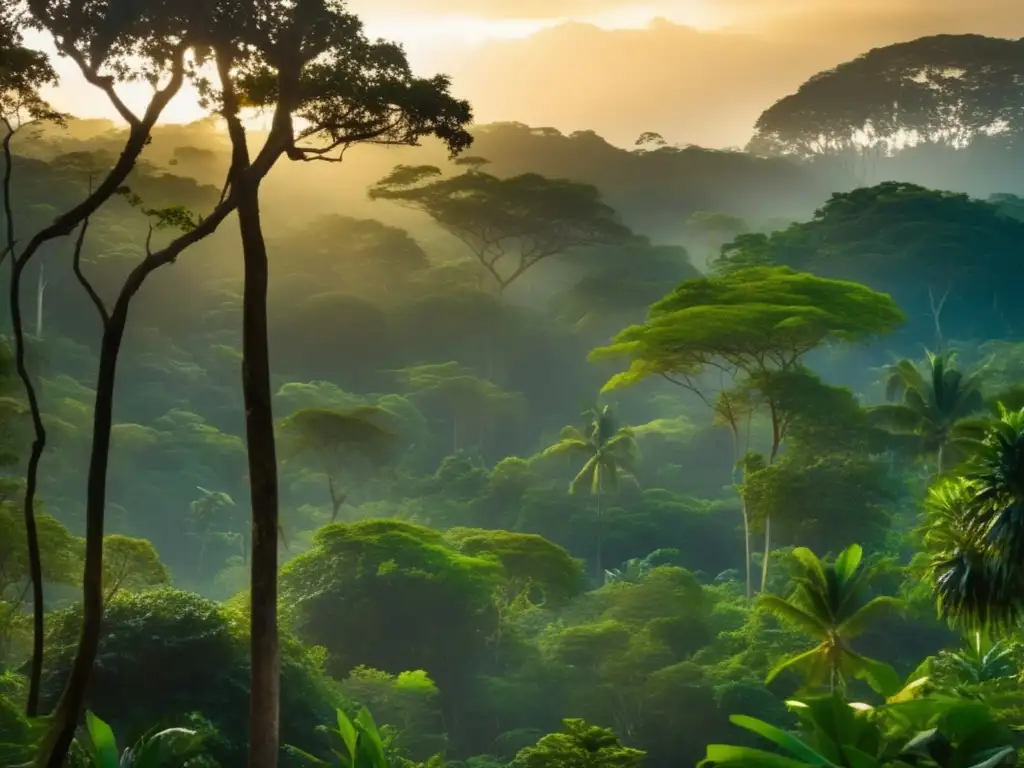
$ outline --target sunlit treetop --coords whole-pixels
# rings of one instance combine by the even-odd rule
[[[21,31],[23,23],[22,16],[12,7],[0,7],[0,118],[8,132],[14,132],[24,121],[41,119],[60,120],[63,116],[53,110],[39,95],[39,88],[57,83],[57,76],[45,55],[24,45]]]
[[[607,346],[594,350],[591,355],[594,360],[621,358],[631,359],[630,369],[613,377],[604,389],[626,386],[653,375],[674,376],[697,376],[709,368],[718,368],[730,374],[787,369],[795,365],[804,354],[826,342],[860,342],[896,329],[905,317],[889,297],[856,283],[828,279],[779,267],[754,267],[719,276],[684,281],[674,291],[651,307],[646,323],[627,327]]]
[[[275,142],[267,146],[267,160],[285,151],[291,159],[338,158],[329,154],[358,142],[409,144],[426,135],[436,135],[455,153],[472,142],[464,127],[472,118],[468,103],[451,97],[447,77],[415,78],[399,45],[368,40],[359,19],[331,0],[255,0],[182,0],[170,3],[152,1],[127,4],[118,0],[28,0],[32,24],[53,34],[60,54],[74,60],[88,81],[104,90],[123,118],[136,128],[164,107],[155,101],[141,118],[133,114],[113,90],[117,81],[141,80],[170,93],[183,78],[191,78],[200,90],[204,106],[222,112],[226,77],[236,108],[275,106]]]
[[[875,49],[836,67],[814,75],[794,93],[779,100],[760,115],[750,149],[761,152],[807,156],[838,153],[860,147],[879,146],[887,151],[897,149],[903,144],[933,143],[961,147],[980,137],[1020,135],[1024,130],[1024,47],[1023,41],[968,34],[931,36]]]

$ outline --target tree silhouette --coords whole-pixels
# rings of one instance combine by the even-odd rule
[[[364,406],[355,409],[339,410],[320,408],[308,408],[296,411],[280,423],[286,458],[310,457],[319,462],[327,478],[332,509],[331,522],[335,521],[349,494],[338,489],[338,472],[347,465],[358,464],[381,465],[393,456],[398,438],[396,433],[378,422],[389,416],[382,407]]]
[[[603,202],[597,189],[586,184],[529,173],[507,178],[499,178],[475,168],[461,175],[445,177],[436,166],[398,166],[390,175],[379,181],[369,191],[370,199],[389,200],[428,214],[439,226],[462,241],[492,278],[499,292],[503,292],[528,270],[543,260],[576,248],[629,243],[637,238],[620,222],[614,210]]]

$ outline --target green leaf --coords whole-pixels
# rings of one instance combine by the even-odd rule
[[[900,692],[903,687],[903,680],[893,667],[883,662],[871,659],[846,649],[843,652],[843,667],[848,670],[853,676],[866,682],[878,693],[885,697],[894,696]]]
[[[799,739],[791,734],[759,719],[743,715],[734,715],[729,718],[732,723],[751,731],[787,750],[795,757],[815,765],[827,765],[830,761]]]
[[[807,663],[813,664],[823,657],[824,648],[819,645],[813,649],[787,657],[778,663],[768,674],[766,678],[766,684],[770,683],[780,674],[787,669]]]
[[[851,545],[841,552],[837,557],[834,565],[837,576],[841,582],[847,582],[854,576],[862,561],[863,551],[860,545],[855,543]]]
[[[753,748],[725,745],[707,745],[705,759],[700,765],[711,764],[715,766],[736,766],[740,768],[806,768],[809,764],[792,758]],[[827,766],[832,764],[826,763],[809,765],[822,765]]]
[[[132,762],[133,768],[160,768],[162,756],[171,750],[165,750],[164,746],[170,746],[178,737],[196,737],[196,732],[192,730],[183,728],[170,728],[159,732],[143,740],[137,747],[138,751]],[[183,754],[178,757],[185,757]]]
[[[800,607],[776,595],[764,594],[759,599],[761,603],[766,609],[779,618],[797,626],[812,636],[818,638],[826,638],[829,628],[815,616],[804,610]]]
[[[343,742],[352,760],[356,760],[356,752],[358,737],[356,729],[353,723],[341,709],[336,711],[338,729],[337,733]]]
[[[865,631],[872,622],[881,617],[901,610],[905,606],[899,599],[889,596],[880,596],[872,599],[839,625],[838,630],[839,634],[846,638],[855,637]]]
[[[86,726],[92,749],[92,756],[95,763],[95,768],[118,768],[119,756],[115,736],[109,725],[90,711],[86,711]]]
[[[330,768],[330,764],[327,762],[291,745],[284,745],[283,749],[288,753],[296,756],[314,765]]]

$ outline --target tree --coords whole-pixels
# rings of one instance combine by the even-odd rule
[[[583,719],[563,719],[563,731],[543,736],[535,746],[524,748],[518,752],[512,765],[518,768],[629,768],[639,768],[645,757],[644,751],[623,745],[611,729],[589,725]]]
[[[106,536],[104,542],[104,603],[108,602],[122,590],[131,591],[139,591],[170,585],[170,575],[166,566],[162,563],[156,550],[149,540],[113,534]]]
[[[868,628],[872,621],[900,606],[898,599],[886,596],[868,597],[867,591],[875,570],[863,563],[861,546],[854,544],[844,550],[833,561],[825,562],[807,548],[794,548],[792,555],[795,561],[794,590],[788,598],[765,594],[760,597],[761,604],[781,619],[798,627],[821,643],[814,648],[782,661],[769,673],[768,683],[784,670],[793,667],[804,667],[807,684],[812,686],[827,684],[831,690],[844,689],[850,677],[866,680],[874,689],[887,696],[897,691],[902,686],[894,670],[883,663],[871,660],[853,651],[848,641]]]
[[[719,212],[697,211],[688,218],[685,225],[687,231],[697,237],[705,238],[707,245],[707,252],[706,263],[711,264],[724,244],[749,231],[749,226],[743,219],[730,214]]]
[[[875,148],[885,154],[922,143],[939,144],[962,149],[973,141],[994,134],[1007,139],[1020,136],[1024,129],[1021,107],[1024,103],[1020,41],[966,34],[931,36],[874,49],[853,60],[814,75],[794,93],[776,102],[758,118],[750,148],[765,152],[797,155],[801,157],[866,151]]]
[[[370,199],[392,201],[426,213],[440,226],[465,244],[495,282],[498,292],[502,293],[528,270],[545,259],[578,248],[631,243],[637,238],[620,222],[614,210],[602,202],[598,190],[590,185],[530,173],[502,179],[476,169],[451,177],[442,177],[442,170],[433,166],[400,166],[370,189]]]
[[[769,234],[745,234],[724,247],[716,269],[773,264],[828,277],[861,282],[875,290],[890,294],[910,319],[903,335],[908,347],[935,344],[936,317],[940,302],[942,324],[957,328],[960,338],[1005,338],[1024,321],[1017,297],[1023,289],[1014,270],[1024,254],[1024,223],[1003,214],[997,206],[959,193],[936,190],[905,182],[888,182],[833,195],[817,209],[812,218]]]
[[[444,412],[451,424],[452,451],[471,445],[474,438],[477,445],[481,444],[500,417],[520,413],[525,401],[520,393],[506,391],[490,380],[476,376],[471,370],[453,361],[448,363],[416,365],[397,372],[401,382],[410,392],[410,397],[432,410]]]
[[[934,591],[940,615],[966,631],[1006,632],[1016,627],[1024,613],[1024,559],[1024,516],[1024,468],[1020,458],[1024,449],[1024,411],[1008,411],[1003,409],[1000,418],[989,427],[962,475],[939,479],[929,490],[922,533],[924,548],[928,555],[927,574]]]
[[[272,766],[277,760],[277,631],[276,627],[277,491],[266,333],[267,255],[258,216],[259,183],[282,156],[297,160],[337,160],[344,148],[358,142],[413,143],[421,136],[435,134],[457,149],[469,140],[462,127],[470,117],[468,105],[449,97],[447,78],[416,79],[397,46],[367,41],[356,18],[315,0],[284,6],[268,2],[261,12],[239,12],[228,3],[133,8],[131,14],[109,13],[102,2],[82,16],[37,0],[31,4],[35,20],[58,39],[60,52],[76,60],[89,80],[103,88],[132,128],[129,145],[96,190],[107,193],[79,207],[32,240],[15,265],[29,258],[42,240],[69,232],[123,185],[164,105],[183,82],[187,52],[216,64],[220,88],[205,80],[199,82],[205,102],[227,120],[234,153],[222,197],[212,214],[200,220],[180,208],[149,212],[161,224],[186,231],[162,250],[147,249],[145,258],[129,274],[110,309],[75,268],[103,323],[88,493],[85,592],[86,614],[79,657],[43,749],[49,768],[57,768],[70,744],[98,641],[102,606],[102,537],[114,378],[130,300],[153,271],[173,261],[187,247],[212,233],[230,212],[239,209],[247,284],[243,299],[243,389],[245,393],[253,508],[253,739],[251,765]],[[172,70],[171,84],[158,92],[142,120],[125,107],[99,68],[116,64],[128,75],[139,70],[124,59],[145,32],[152,58],[142,64],[144,75]],[[260,150],[250,157],[240,118],[241,104],[272,108],[271,128]]]
[[[603,493],[617,489],[620,473],[633,473],[638,452],[634,432],[628,427],[620,427],[615,423],[610,406],[595,408],[583,414],[587,424],[583,430],[570,426],[563,429],[559,441],[545,450],[541,456],[579,456],[584,458],[585,462],[583,467],[569,484],[569,492],[574,493],[586,487],[596,498],[596,518],[595,583],[600,584],[604,581],[604,570],[602,561],[603,539]]]
[[[398,434],[377,422],[388,414],[382,408],[375,406],[364,406],[346,411],[321,408],[307,408],[295,412],[281,422],[281,432],[286,441],[286,456],[294,458],[309,456],[320,462],[327,479],[332,510],[331,523],[335,521],[348,495],[337,488],[338,471],[354,462],[375,466],[385,463],[393,456],[398,438]]]
[[[12,204],[14,159],[11,147],[14,137],[27,126],[40,121],[63,123],[64,116],[53,109],[38,93],[43,86],[57,83],[57,76],[46,56],[23,45],[22,30],[24,22],[21,9],[11,5],[0,10],[0,125],[4,129],[0,145],[3,161],[3,176],[2,181],[4,240],[0,247],[0,265],[9,256],[14,263],[17,235]],[[46,433],[35,389],[25,362],[24,341],[18,312],[15,365],[25,390],[34,431],[26,473],[23,508],[33,599],[33,647],[27,708],[27,713],[31,718],[38,714],[39,687],[42,674],[45,606],[39,538],[34,509],[38,478],[38,469],[46,443]],[[14,293],[21,294],[17,276],[11,275],[12,314],[17,303],[13,298]]]
[[[472,142],[463,126],[472,119],[468,103],[450,97],[447,77],[414,78],[400,46],[366,39],[357,18],[329,4],[314,0],[288,8],[267,1],[267,19],[256,22],[241,41],[229,24],[212,47],[218,70],[220,113],[226,120],[232,147],[232,163],[228,181],[237,198],[244,267],[242,353],[242,389],[244,394],[253,528],[251,573],[253,682],[251,767],[276,765],[278,749],[277,544],[279,528],[277,464],[272,405],[267,314],[268,257],[259,210],[260,185],[267,171],[250,154],[241,115],[242,103],[274,107],[274,122],[266,146],[271,166],[281,155],[297,161],[340,161],[346,148],[361,143],[416,145],[423,136],[434,136],[445,142],[453,156]],[[307,123],[297,131],[292,116]]]
[[[630,359],[629,369],[612,377],[603,388],[606,392],[658,376],[693,393],[732,431],[737,466],[746,452],[740,437],[753,411],[767,412],[770,431],[767,465],[773,464],[787,435],[790,419],[781,404],[794,380],[803,381],[802,359],[812,350],[829,343],[857,343],[894,330],[905,318],[889,297],[855,283],[828,279],[779,267],[753,267],[706,278],[684,281],[674,291],[651,307],[646,322],[626,328],[617,335],[612,344],[592,351],[591,360]],[[771,520],[765,519],[765,553],[761,587],[766,583]],[[745,536],[749,542],[749,515],[743,504]],[[751,591],[749,556],[747,560],[748,595]]]
[[[909,360],[902,360],[890,367],[886,380],[886,396],[892,403],[875,407],[869,410],[870,417],[878,424],[898,434],[911,434],[920,437],[922,451],[935,453],[936,475],[946,472],[948,455],[956,446],[958,424],[982,410],[984,405],[979,372],[968,375],[957,369],[953,354],[928,354],[924,371]]]
[[[243,536],[233,524],[236,517],[232,513],[236,506],[233,498],[225,492],[209,490],[201,487],[196,487],[201,495],[190,502],[190,517],[195,529],[194,533],[200,540],[200,546],[197,558],[196,571],[201,578],[204,574],[204,559],[210,539],[216,533],[220,533],[222,537],[245,540]],[[248,546],[243,545],[240,552],[244,560],[248,557]],[[220,526],[227,524],[229,530],[215,530]]]

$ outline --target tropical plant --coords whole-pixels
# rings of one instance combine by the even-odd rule
[[[519,751],[511,765],[515,768],[634,768],[642,764],[646,752],[622,744],[612,729],[591,725],[582,719],[564,719],[562,731],[545,735],[533,746],[525,747]]]
[[[318,730],[328,735],[332,743],[330,750],[332,758],[325,760],[290,745],[285,747],[286,751],[307,761],[312,765],[342,768],[389,768],[390,763],[384,737],[367,709],[361,708],[354,719],[350,719],[341,709],[337,710],[337,727],[319,726]],[[339,742],[344,751],[340,751],[337,746]]]
[[[940,614],[952,623],[968,630],[1000,631],[1015,627],[1024,613],[1024,474],[1024,410],[1012,411],[1001,408],[1000,418],[991,424],[984,436],[977,444],[977,452],[963,476],[946,479],[929,489],[923,535],[924,546],[929,555],[928,574],[934,589]]]
[[[661,564],[668,564],[680,555],[679,550],[674,548],[660,548],[653,551],[643,558],[631,558],[623,563],[619,568],[608,569],[604,570],[605,583],[637,583],[645,577],[649,571]]]
[[[943,474],[950,460],[963,458],[961,448],[965,435],[964,430],[958,430],[965,420],[985,408],[980,385],[980,372],[966,374],[955,367],[955,357],[951,354],[933,354],[929,352],[923,369],[908,359],[901,360],[890,367],[885,380],[886,396],[890,403],[872,408],[869,413],[875,423],[894,433],[915,435],[920,438],[922,451],[936,455],[936,474]]]
[[[954,651],[943,650],[933,660],[933,668],[938,673],[966,685],[985,683],[1014,677],[1018,672],[1016,661],[1021,651],[1021,643],[1006,639],[992,640],[980,631],[975,631],[964,643],[962,648]]]
[[[571,495],[587,487],[596,498],[596,537],[595,570],[599,584],[603,579],[602,555],[603,543],[603,495],[606,490],[617,491],[620,473],[632,474],[639,453],[632,428],[618,426],[615,421],[610,406],[591,409],[584,413],[586,424],[583,430],[569,425],[564,428],[557,442],[543,451],[542,456],[580,456],[585,458],[585,464],[569,484],[569,491]]]
[[[848,641],[867,629],[872,621],[900,607],[900,600],[889,596],[868,597],[870,583],[876,570],[864,563],[862,548],[855,544],[842,551],[832,562],[823,561],[807,548],[795,548],[792,553],[795,565],[793,593],[787,598],[766,594],[761,595],[761,604],[780,619],[797,627],[821,642],[814,648],[784,659],[768,675],[769,682],[785,669],[796,667],[803,668],[808,686],[827,684],[831,690],[844,689],[849,677],[863,679],[877,691],[887,695],[900,688],[900,682],[894,670],[887,665],[854,652]]]
[[[1013,734],[985,703],[946,696],[899,697],[878,708],[860,703],[848,703],[836,691],[829,695],[786,702],[800,721],[796,735],[753,717],[734,715],[729,719],[735,724],[772,742],[784,754],[748,747],[710,744],[701,767],[732,766],[739,768],[797,768],[801,766],[875,768],[902,766],[928,766],[936,768],[989,768],[1014,765],[1017,757]]]
[[[125,748],[123,752],[119,751],[114,733],[108,724],[90,711],[85,714],[85,738],[78,738],[73,742],[71,754],[72,765],[78,768],[170,768],[174,766],[185,766],[193,758],[201,753],[202,738],[196,731],[183,728],[169,728],[145,735],[133,746]]]

